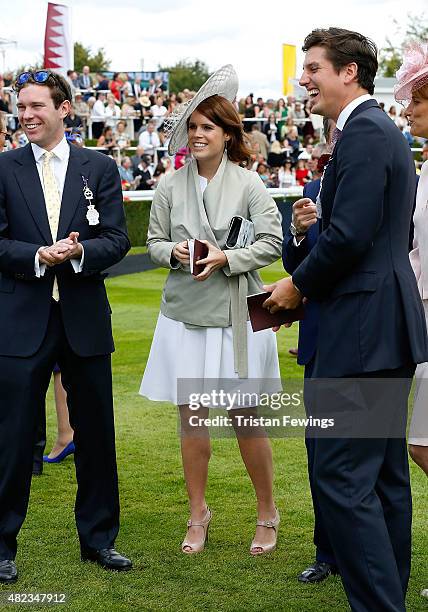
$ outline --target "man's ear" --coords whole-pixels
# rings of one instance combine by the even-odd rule
[[[67,100],[63,102],[62,103],[60,107],[61,115],[63,119],[67,116],[69,115],[71,108],[71,102]]]
[[[358,66],[356,62],[352,62],[343,67],[344,77],[345,83],[350,83],[354,81],[357,81],[358,71]]]

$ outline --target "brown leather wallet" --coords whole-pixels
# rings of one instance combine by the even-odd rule
[[[247,302],[251,325],[254,332],[278,326],[300,320],[304,319],[304,307],[302,303],[295,309],[280,310],[273,314],[266,309],[262,307],[263,303],[269,298],[271,294],[269,291],[257,294],[247,296]]]
[[[198,261],[207,257],[209,252],[209,247],[197,239],[194,240],[193,264],[193,268],[192,275],[196,276],[202,272],[205,268],[205,264],[203,265],[198,264]]]

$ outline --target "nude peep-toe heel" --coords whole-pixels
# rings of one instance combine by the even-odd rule
[[[209,525],[212,518],[212,514],[211,509],[207,507],[206,515],[202,520],[198,521],[192,521],[190,518],[187,522],[187,528],[198,526],[203,528],[203,539],[198,543],[190,544],[186,539],[182,542],[181,549],[183,553],[188,554],[194,554],[202,552],[204,550],[205,544],[208,540]]]
[[[253,540],[250,549],[250,555],[257,556],[269,553],[275,550],[277,541],[277,535],[279,527],[280,521],[280,516],[278,511],[276,508],[276,514],[274,520],[257,520],[256,526],[260,526],[274,529],[275,533],[275,541],[271,544],[267,545],[263,545]]]

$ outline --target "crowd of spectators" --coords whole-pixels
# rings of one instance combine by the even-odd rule
[[[167,145],[162,128],[163,121],[178,105],[192,98],[195,93],[186,89],[181,92],[169,92],[161,77],[143,83],[139,77],[131,81],[125,73],[115,73],[111,79],[100,73],[92,75],[88,66],[84,66],[81,74],[69,69],[66,77],[73,94],[72,111],[65,120],[65,129],[69,139],[81,145],[96,147],[101,151],[114,157],[117,163],[124,190],[146,190],[155,188],[162,174],[173,172],[184,164],[188,157],[188,151],[184,148],[171,160],[167,153]],[[253,152],[251,169],[259,174],[266,186],[278,188],[301,187],[320,175],[318,160],[324,152],[322,131],[314,126],[308,100],[299,100],[290,95],[285,98],[263,100],[250,95],[236,102],[236,107],[242,118],[245,131]],[[0,80],[0,110],[8,114],[9,149],[24,146],[27,140],[14,115],[11,87],[14,79],[12,74],[5,74]],[[399,113],[394,105],[387,111],[381,103],[383,109],[396,124],[412,147],[413,143],[403,110]],[[428,158],[428,148],[425,144],[423,151],[423,159]]]

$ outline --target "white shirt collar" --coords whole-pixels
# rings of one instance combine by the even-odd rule
[[[64,135],[63,139],[50,151],[57,157],[62,161],[65,161],[69,156],[69,150],[70,148]],[[34,143],[31,143],[32,150],[37,164],[43,156],[45,154],[46,150]]]
[[[345,124],[349,117],[356,108],[361,104],[369,100],[373,99],[373,97],[367,93],[356,98],[349,103],[340,113],[336,123],[337,128],[342,131],[344,128]]]

